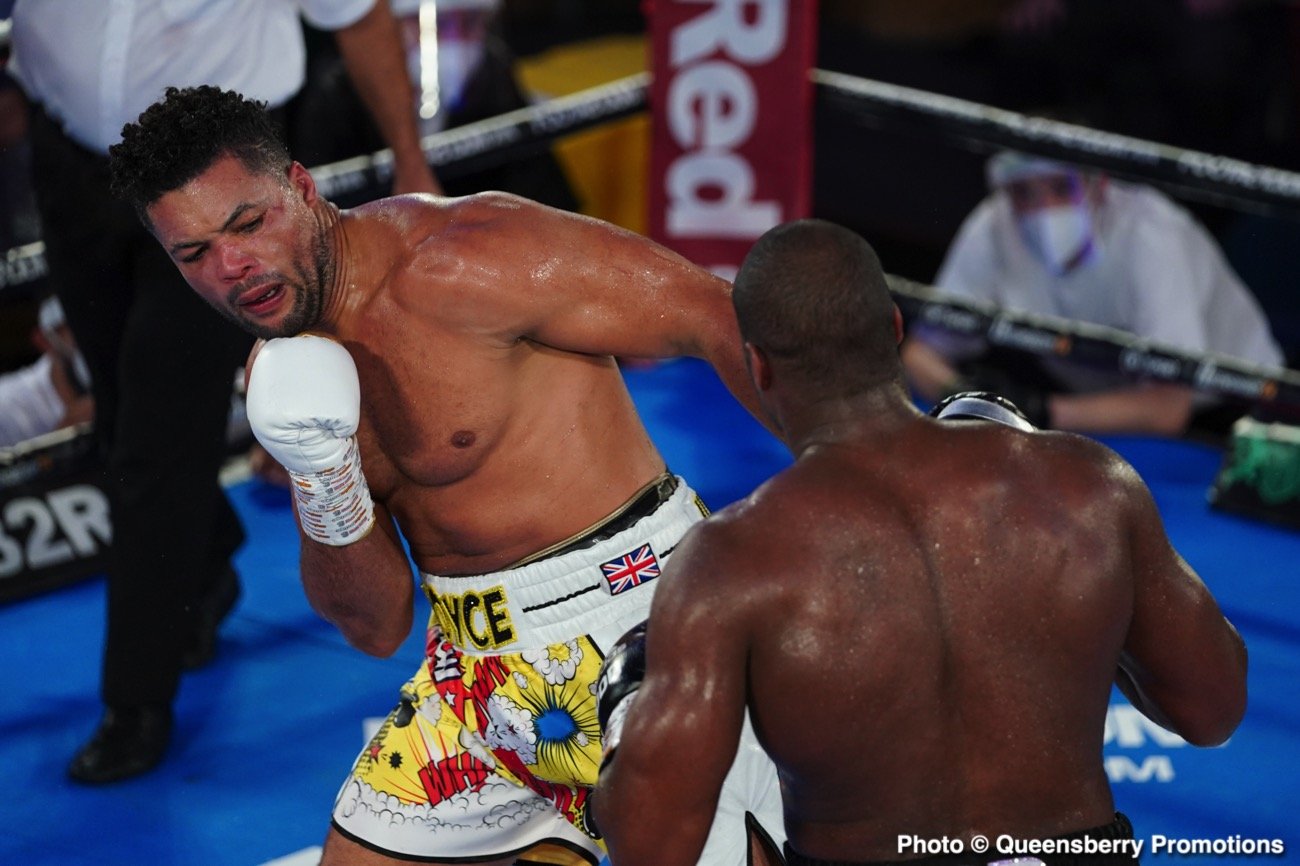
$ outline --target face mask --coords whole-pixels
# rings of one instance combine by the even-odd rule
[[[1060,276],[1066,272],[1067,267],[1091,247],[1093,243],[1093,229],[1090,209],[1084,203],[1043,208],[1018,216],[1018,223],[1021,236],[1029,250],[1054,274]]]

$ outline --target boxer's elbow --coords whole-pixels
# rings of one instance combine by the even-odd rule
[[[399,630],[388,624],[377,623],[368,619],[332,619],[334,623],[351,646],[369,655],[380,658],[387,658],[392,656],[404,642],[409,633],[409,629]]]
[[[1236,729],[1244,716],[1246,705],[1244,690],[1239,701],[1230,701],[1216,707],[1213,711],[1192,722],[1180,725],[1177,732],[1190,744],[1201,747],[1219,746],[1226,742]]]
[[[1238,644],[1236,658],[1231,660],[1225,658],[1216,665],[1201,659],[1191,677],[1157,677],[1128,660],[1121,664],[1115,683],[1136,708],[1155,723],[1179,736],[1191,745],[1205,747],[1221,745],[1231,736],[1243,718],[1247,704],[1247,695],[1244,645]]]
[[[403,640],[395,640],[386,636],[376,639],[356,639],[348,638],[351,646],[371,656],[378,658],[390,658],[402,644]]]
[[[1245,647],[1234,631],[1236,656],[1233,662],[1225,663],[1225,669],[1217,679],[1216,695],[1201,702],[1201,712],[1180,733],[1188,742],[1198,746],[1217,746],[1223,744],[1237,728],[1244,717],[1248,703],[1246,670],[1247,660]]]
[[[389,658],[411,633],[414,605],[414,585],[405,563],[385,569],[382,561],[341,561],[341,554],[360,545],[326,549],[322,545],[304,544],[300,568],[301,581],[309,604],[318,615],[336,627],[351,646],[372,656]]]
[[[412,619],[411,604],[393,606],[389,608],[361,609],[354,605],[339,601],[326,601],[312,604],[318,614],[336,627],[351,646],[371,656],[386,658],[394,654],[410,634]]]

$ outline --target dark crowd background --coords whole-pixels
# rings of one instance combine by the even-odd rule
[[[818,66],[1127,135],[1292,170],[1300,169],[1300,4],[1270,0],[924,0],[901,3],[872,0],[823,0]],[[817,215],[850,224],[874,241],[889,269],[914,279],[931,280],[960,222],[987,192],[982,169],[990,151],[917,134],[891,133],[840,113],[818,112],[814,204]],[[1297,302],[1296,276],[1300,271],[1300,218],[1179,199],[1216,237],[1234,268],[1259,299],[1292,368],[1300,364],[1300,306]]]
[[[1287,169],[1300,170],[1300,4],[1278,0],[820,0],[819,67]],[[864,118],[819,108],[815,126],[814,215],[846,224],[870,238],[890,271],[921,281],[931,280],[959,224],[986,192],[983,170],[988,148],[917,133],[883,129]],[[505,0],[492,32],[485,72],[474,80],[452,126],[525,105],[513,63],[562,45],[610,34],[644,34],[649,0]],[[1300,304],[1296,303],[1295,276],[1300,270],[1300,218],[1182,200],[1217,238],[1235,269],[1260,300],[1292,367],[1300,366]],[[298,105],[302,136],[296,144],[308,165],[376,149],[376,139],[350,96],[327,39],[315,39],[310,83]],[[25,182],[26,159],[21,107],[11,83],[0,78],[0,249],[40,238]],[[452,195],[484,188],[506,188],[565,208],[581,208],[554,157],[542,153],[528,163],[445,182]],[[31,361],[28,335],[39,283],[0,288],[0,370]]]

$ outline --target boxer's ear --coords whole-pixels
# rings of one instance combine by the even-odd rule
[[[300,163],[294,160],[287,171],[287,178],[290,184],[302,197],[307,204],[314,204],[319,195],[314,179],[308,170]]]
[[[772,385],[772,371],[770,362],[762,349],[748,341],[744,345],[746,365],[752,381],[759,392],[769,391]]]

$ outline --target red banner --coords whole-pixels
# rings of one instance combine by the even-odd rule
[[[649,197],[651,237],[694,262],[730,279],[756,238],[778,223],[810,215],[812,92],[809,74],[815,60],[816,0],[654,0],[647,4],[652,34],[652,81],[650,99],[653,130]]]

